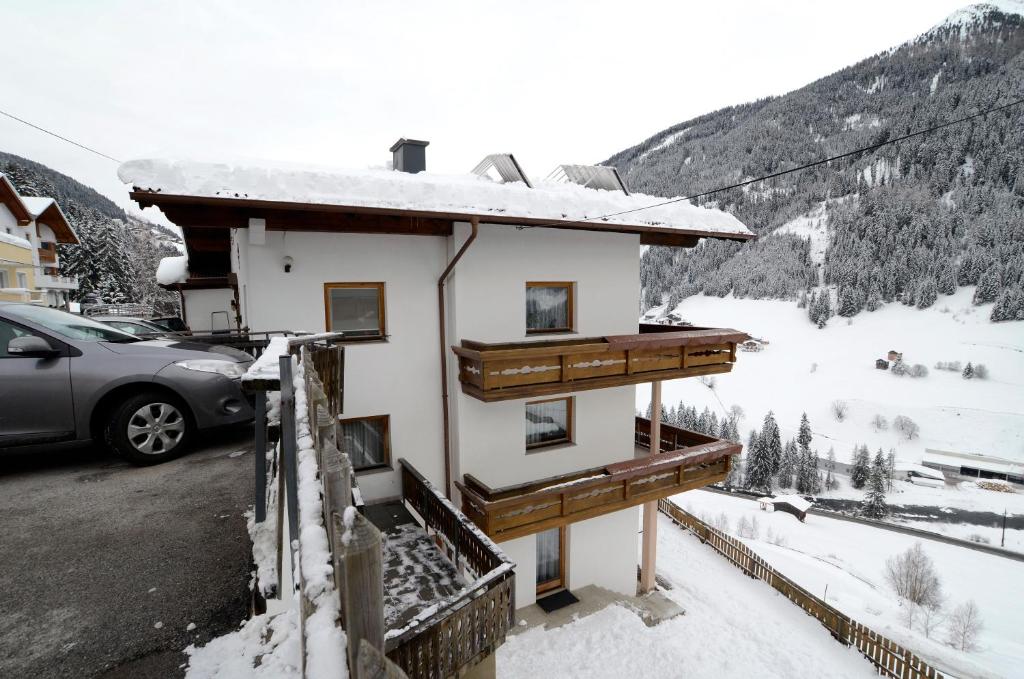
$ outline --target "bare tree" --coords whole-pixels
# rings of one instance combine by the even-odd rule
[[[941,603],[920,607],[920,628],[926,638],[930,638],[946,620],[946,616],[941,607]]]
[[[836,421],[840,422],[844,421],[848,412],[848,407],[846,402],[841,400],[834,400],[831,404],[831,412]]]
[[[921,606],[941,606],[942,599],[941,584],[932,562],[919,543],[916,543],[904,553],[889,558],[886,562],[885,578],[897,595],[908,601]]]
[[[962,651],[971,651],[977,649],[977,638],[983,627],[979,609],[972,599],[956,607],[950,615],[948,629],[948,642],[954,647]]]
[[[889,426],[888,420],[884,416],[880,414],[876,414],[871,421],[872,426],[876,432],[887,430]]]
[[[919,435],[920,427],[912,420],[908,417],[903,415],[898,415],[893,421],[893,427],[902,434],[909,440],[911,440]]]

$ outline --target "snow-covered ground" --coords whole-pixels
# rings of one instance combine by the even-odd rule
[[[683,401],[699,409],[709,406],[721,416],[735,403],[747,413],[739,428],[744,437],[772,409],[785,439],[795,437],[801,413],[807,411],[814,434],[813,445],[822,457],[833,446],[838,460],[847,462],[854,445],[867,444],[872,452],[894,450],[900,461],[919,462],[926,448],[987,454],[1014,460],[1024,460],[1024,322],[989,323],[990,305],[975,307],[969,302],[974,288],[962,288],[953,296],[941,296],[935,306],[922,311],[891,303],[872,313],[863,312],[850,319],[834,317],[819,331],[793,302],[696,296],[685,299],[674,312],[696,325],[736,328],[771,342],[760,353],[741,352],[733,372],[715,377],[713,391],[699,380],[683,379],[663,383],[663,402],[668,406]],[[905,363],[926,365],[930,373],[924,378],[899,377],[874,367],[875,359],[884,357],[889,349],[903,352]],[[920,437],[908,441],[891,428],[875,432],[870,421],[878,413],[890,422],[898,415],[908,416],[920,426]],[[936,362],[985,363],[991,375],[987,380],[965,380],[957,373],[933,369]],[[849,413],[843,422],[836,422],[829,409],[834,399],[846,402]],[[644,411],[650,399],[650,388],[645,385],[637,388],[637,407]],[[995,503],[991,510],[1003,512],[1002,502]]]
[[[675,586],[665,594],[683,606],[686,614],[648,628],[636,614],[617,605],[557,629],[535,628],[509,638],[497,653],[497,674],[502,679],[562,678],[623,679],[629,677],[688,678],[757,677],[762,679],[777,678],[875,677],[872,666],[855,651],[837,643],[819,623],[761,581],[752,580],[664,516],[659,516],[658,549],[658,572]]]
[[[762,512],[753,501],[704,491],[693,491],[675,496],[672,500],[692,513],[713,522],[724,514],[733,535],[742,517],[758,519],[760,538],[743,540],[782,573],[823,598],[827,587],[827,601],[856,619],[955,674],[972,677],[1000,677],[1019,676],[1024,657],[1024,640],[1019,632],[1024,628],[1024,609],[1018,603],[1024,599],[1024,563],[951,545],[925,540],[920,543],[939,571],[948,610],[970,598],[979,605],[984,624],[977,651],[962,654],[943,643],[946,633],[942,628],[929,639],[918,629],[908,630],[904,620],[904,608],[883,580],[885,560],[909,548],[919,540],[897,533],[810,514],[803,524],[790,514]],[[671,567],[670,554],[659,552],[658,569]]]

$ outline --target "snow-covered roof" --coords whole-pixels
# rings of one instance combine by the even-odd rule
[[[938,480],[945,480],[944,474],[939,470],[918,464],[903,462],[895,462],[892,469],[897,472],[908,472],[912,471],[918,473],[919,475]]]
[[[38,218],[46,209],[56,202],[51,198],[45,197],[19,196],[25,205],[34,219]]]
[[[32,247],[31,243],[26,239],[10,234],[4,232],[0,232],[0,242],[15,246],[16,247],[27,249],[31,249]]]
[[[172,285],[186,282],[188,275],[188,258],[186,255],[178,256],[164,257],[159,262],[156,274],[156,280],[159,285]]]
[[[417,174],[379,169],[324,170],[262,165],[246,165],[153,159],[139,159],[121,164],[118,173],[122,181],[145,193],[213,199],[279,202],[285,204],[337,206],[431,213],[449,218],[478,216],[483,222],[514,223],[516,219],[568,224],[583,228],[592,223],[595,230],[607,230],[616,227],[641,232],[645,230],[745,240],[754,236],[736,217],[723,211],[699,207],[684,201],[647,209],[665,198],[589,188],[570,183],[541,181],[531,188],[520,182],[500,183],[474,174],[444,175],[422,172]]]
[[[923,458],[923,462],[949,466],[963,466],[1003,474],[1018,476],[1024,475],[1024,467],[1021,463],[1001,458],[977,454],[950,452],[931,449],[926,449]]]
[[[799,495],[791,494],[789,495],[782,495],[774,497],[763,497],[759,498],[759,502],[774,504],[784,503],[789,505],[802,512],[806,512],[813,504]]]

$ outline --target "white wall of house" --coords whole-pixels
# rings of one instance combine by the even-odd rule
[[[507,557],[515,563],[515,605],[517,609],[533,604],[536,600],[536,535],[531,535],[499,543],[499,547],[503,550]]]
[[[233,270],[238,273],[244,320],[252,330],[302,330],[318,332],[325,331],[324,282],[384,282],[387,342],[353,343],[346,347],[344,417],[390,414],[391,465],[397,470],[397,458],[406,458],[439,489],[444,483],[436,280],[446,265],[446,245],[443,237],[293,232],[267,232],[265,245],[249,245],[247,233],[240,229],[233,240]],[[370,471],[360,474],[357,481],[367,501],[400,495],[400,480],[397,471]],[[285,274],[282,260],[286,254],[294,259],[291,272]]]
[[[18,227],[16,218],[6,205],[0,202],[0,228],[3,228],[5,233],[7,228],[11,228],[11,234],[20,236],[22,235],[14,230]]]
[[[637,591],[637,572],[639,533],[640,507],[633,507],[602,516],[572,524],[568,536],[568,583],[571,588],[594,584],[625,595],[634,596]]]
[[[193,332],[201,333],[235,327],[235,316],[230,305],[233,298],[233,292],[229,287],[224,289],[188,290],[183,292],[187,322]],[[227,315],[227,326],[224,325],[224,311]],[[218,314],[215,323],[212,322],[214,312]]]

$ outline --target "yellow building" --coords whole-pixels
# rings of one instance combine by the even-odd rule
[[[57,203],[51,198],[20,196],[5,175],[0,174],[0,301],[28,302],[56,307],[66,306],[69,296],[79,286],[76,278],[59,275],[59,258],[57,252],[57,243],[79,244],[79,240]]]

